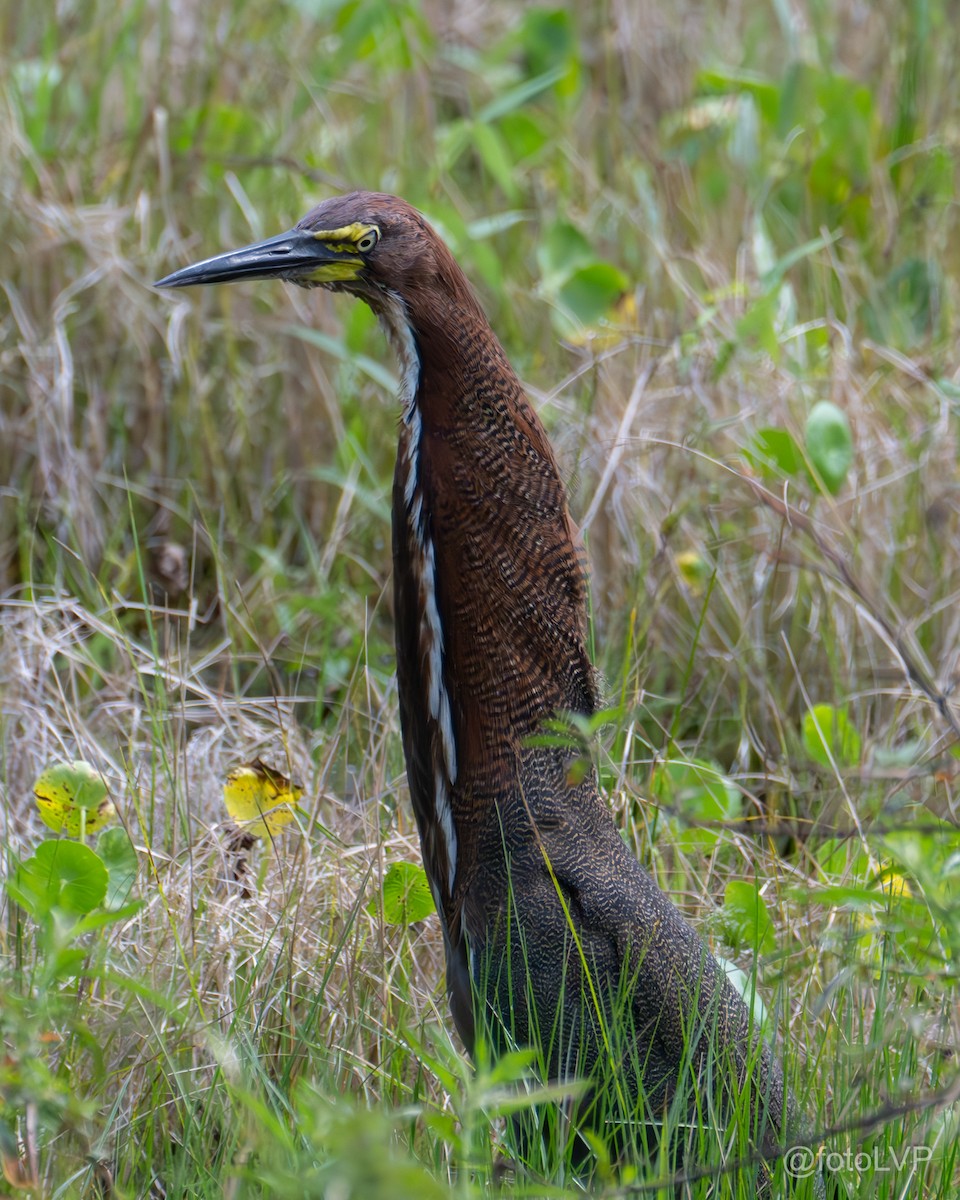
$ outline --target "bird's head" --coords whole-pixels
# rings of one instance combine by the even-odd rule
[[[418,211],[399,197],[360,191],[327,199],[303,218],[291,231],[233,251],[214,256],[170,274],[156,283],[158,287],[179,287],[246,280],[279,279],[303,286],[350,292],[367,301],[375,311],[381,311],[386,296],[397,296],[413,311],[428,303],[431,308],[457,302],[475,304],[465,279],[446,246]]]

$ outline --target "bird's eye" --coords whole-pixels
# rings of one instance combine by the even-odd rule
[[[356,244],[357,249],[362,253],[367,253],[372,250],[377,243],[380,237],[379,230],[372,228],[359,239]]]

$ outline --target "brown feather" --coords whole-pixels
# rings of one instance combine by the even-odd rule
[[[422,651],[423,599],[413,579],[417,551],[406,509],[406,450],[399,457],[394,487],[394,572],[399,692],[408,778],[428,872],[440,899],[447,944],[448,985],[456,1024],[471,1050],[479,1026],[497,1045],[539,1043],[551,1074],[603,1079],[605,1057],[603,1023],[614,1016],[609,998],[626,985],[634,1066],[622,1065],[630,1090],[655,1114],[677,1091],[685,1051],[699,1076],[724,1060],[742,1085],[749,1069],[768,1112],[755,1131],[759,1145],[769,1145],[785,1132],[783,1078],[767,1047],[756,1045],[747,1008],[699,937],[628,853],[599,795],[594,776],[571,786],[561,751],[527,746],[547,718],[564,711],[592,715],[599,705],[597,685],[586,647],[587,612],[583,556],[549,440],[461,270],[420,214],[395,197],[359,193],[324,203],[302,223],[319,229],[361,221],[378,224],[383,236],[361,280],[343,285],[373,306],[397,344],[395,301],[399,298],[418,350],[420,367],[415,402],[420,422],[418,491],[435,557],[436,601],[443,637],[443,684],[449,694],[459,767],[449,797],[458,848],[454,888],[444,879],[445,842],[436,817],[435,773],[443,752],[427,704],[429,666]],[[590,1013],[591,980],[605,1012]]]
[[[548,438],[454,257],[421,215],[398,197],[357,191],[320,204],[289,234],[182,270],[162,281],[165,286],[271,276],[352,292],[376,311],[401,362],[403,414],[393,493],[393,544],[398,692],[408,782],[427,871],[444,927],[451,1008],[459,1032],[471,1052],[480,1032],[497,1047],[531,1044],[538,1048],[549,1076],[589,1079],[595,1088],[579,1106],[579,1119],[589,1124],[591,1102],[618,1075],[631,1106],[652,1119],[685,1087],[682,1112],[692,1114],[705,1099],[692,1093],[714,1079],[711,1097],[728,1113],[748,1078],[754,1090],[753,1140],[766,1149],[797,1124],[778,1064],[754,1036],[747,1008],[697,934],[628,853],[599,794],[594,774],[572,782],[561,748],[530,745],[529,739],[559,712],[594,714],[599,692],[586,647],[587,614],[584,557]]]

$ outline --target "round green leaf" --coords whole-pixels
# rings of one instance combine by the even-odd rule
[[[719,842],[721,835],[717,829],[700,827],[700,823],[728,822],[736,820],[742,813],[742,799],[740,791],[728,780],[718,766],[708,761],[679,759],[665,762],[655,772],[653,783],[654,796],[662,803],[674,811],[678,830],[677,840],[680,845],[709,849]]]
[[[47,768],[41,773],[34,786],[35,792],[47,792],[74,808],[97,809],[107,796],[107,788],[99,772],[83,759],[69,763],[58,763]]]
[[[101,776],[91,765],[82,760],[71,763],[60,763],[52,765],[42,772],[34,786],[34,796],[42,821],[54,832],[81,839],[96,832],[112,822],[117,812],[108,795],[108,789]]]
[[[557,294],[562,304],[584,325],[592,325],[607,313],[617,302],[627,289],[629,281],[625,275],[611,264],[597,261],[572,272]]]
[[[103,902],[107,890],[108,878],[107,869],[96,853],[83,844],[63,839],[44,841],[37,848],[33,856],[21,864],[16,876],[16,882],[20,891],[33,901],[31,907],[38,916],[57,908],[75,914],[88,914]]]
[[[853,460],[853,442],[851,429],[846,414],[831,402],[821,401],[814,406],[807,419],[805,435],[808,455],[816,471],[831,494],[836,494],[843,484]]]
[[[434,900],[423,868],[409,862],[398,862],[390,865],[384,877],[382,887],[382,898],[384,919],[386,923],[408,925],[424,919],[435,911]],[[378,902],[374,901],[368,907],[368,911],[375,912]]]

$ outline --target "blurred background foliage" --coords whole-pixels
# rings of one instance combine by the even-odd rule
[[[93,989],[42,970],[65,950],[55,923],[34,944],[15,904],[4,907],[0,1148],[6,1164],[29,1160],[28,1110],[59,1135],[43,1178],[85,1187],[107,1160],[141,1191],[155,1175],[174,1194],[219,1194],[224,1171],[251,1194],[304,1195],[307,1160],[316,1194],[391,1196],[474,1186],[450,1162],[475,1162],[490,1106],[443,1034],[437,929],[424,921],[390,940],[369,893],[389,859],[416,859],[396,725],[390,597],[389,487],[395,447],[394,363],[363,305],[271,284],[162,296],[149,285],[174,267],[288,228],[323,196],[359,187],[399,193],[423,210],[453,248],[550,430],[593,561],[594,653],[617,711],[602,728],[569,732],[598,765],[627,839],[678,900],[717,900],[708,928],[740,954],[755,926],[764,979],[788,985],[783,1021],[809,1056],[788,1065],[822,1126],[943,1085],[956,1045],[957,862],[955,686],[960,672],[960,548],[957,165],[959,25],[952,0],[523,3],[518,0],[252,0],[231,5],[182,0],[5,0],[0,15],[0,762],[4,858],[24,858],[39,836],[32,783],[52,758],[87,758],[114,781],[114,801],[143,858],[141,888],[165,902],[112,929]],[[306,783],[304,806],[338,844],[263,861],[256,909],[237,910],[215,832],[226,769],[262,753]],[[883,1126],[875,1144],[932,1146],[925,1194],[953,1196],[955,1114],[924,1106]],[[403,1145],[407,1171],[362,1169],[385,1143]],[[313,1092],[389,1109],[358,1123]],[[896,1176],[865,1172],[862,1187],[894,1188]]]
[[[836,340],[882,345],[877,370],[906,353],[943,389],[942,403],[953,410],[950,266],[956,255],[951,8],[946,3],[749,5],[743,10],[608,3],[575,7],[315,2],[234,5],[61,3],[56,12],[13,2],[4,11],[3,233],[8,311],[3,315],[0,582],[6,588],[65,583],[73,590],[136,593],[135,539],[156,551],[160,587],[192,596],[208,619],[224,575],[241,585],[266,639],[292,639],[341,683],[353,652],[329,643],[337,596],[377,598],[382,590],[392,443],[382,340],[365,308],[263,288],[170,299],[149,292],[150,279],[181,263],[288,227],[320,196],[357,186],[401,192],[436,222],[480,290],[496,329],[534,391],[564,385],[559,402],[582,413],[630,384],[629,346],[680,347],[710,379],[767,356],[810,395],[836,390]],[[585,493],[603,456],[564,433],[565,466]],[[349,553],[333,553],[329,533],[349,519]],[[612,343],[621,346],[606,385],[597,362]],[[903,437],[917,438],[910,413],[892,414]],[[686,412],[685,438],[712,413]],[[375,634],[388,648],[387,613]]]

